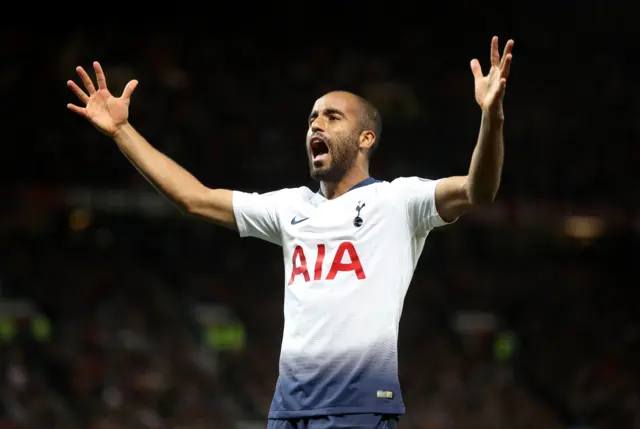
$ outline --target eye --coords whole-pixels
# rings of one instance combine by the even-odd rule
[[[337,115],[330,115],[329,118],[331,121],[338,120],[339,118],[339,116]]]

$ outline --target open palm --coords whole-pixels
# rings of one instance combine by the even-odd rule
[[[484,76],[479,62],[476,58],[471,61],[471,68],[475,82],[475,99],[482,109],[497,109],[501,111],[503,98],[512,58],[513,40],[509,40],[505,46],[503,56],[500,56],[498,48],[498,37],[494,36],[491,42],[491,67],[487,75]]]
[[[82,67],[77,67],[76,70],[81,79],[88,94],[79,87],[76,83],[71,80],[67,82],[68,86],[86,107],[82,107],[72,104],[66,106],[72,111],[86,118],[99,130],[105,134],[112,136],[124,125],[127,123],[129,112],[129,107],[131,95],[138,83],[135,79],[128,83],[120,97],[114,97],[107,88],[106,78],[101,66],[98,62],[94,62],[93,65],[96,75],[98,86],[98,91],[87,73]]]

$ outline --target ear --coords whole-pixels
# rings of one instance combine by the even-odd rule
[[[376,137],[374,133],[373,132],[369,130],[365,130],[360,134],[359,145],[360,148],[365,148],[370,149],[373,145],[375,142]]]

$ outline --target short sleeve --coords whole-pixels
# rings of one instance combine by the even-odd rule
[[[256,193],[249,193],[238,191],[233,191],[233,209],[236,221],[237,228],[241,237],[251,237],[261,239],[276,244],[281,245],[281,228],[279,218],[279,206],[282,199],[282,191],[278,191],[260,194]]]
[[[437,211],[435,197],[435,191],[439,180],[433,180],[416,177],[404,177],[396,179],[392,182],[395,197],[401,199],[401,203],[405,206],[408,220],[412,229],[421,235],[425,235],[430,231],[435,228],[449,224],[441,218]]]

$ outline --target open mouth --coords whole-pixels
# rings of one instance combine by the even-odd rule
[[[311,155],[313,163],[321,162],[328,156],[329,150],[328,146],[324,139],[320,137],[313,137],[310,142]]]

